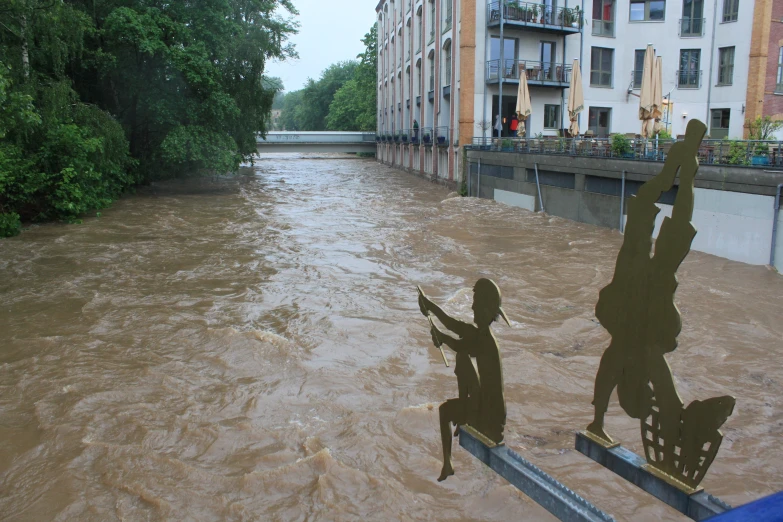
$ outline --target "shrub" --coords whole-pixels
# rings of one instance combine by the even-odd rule
[[[616,156],[621,157],[632,152],[631,144],[629,139],[623,135],[619,134],[614,134],[611,138],[611,150],[613,155]]]
[[[747,146],[745,142],[738,140],[731,140],[727,143],[728,147],[727,163],[731,165],[748,165],[749,163],[747,152]],[[723,145],[727,145],[725,141]]]
[[[17,235],[21,232],[21,223],[19,214],[15,213],[4,213],[0,215],[0,237],[9,237]]]

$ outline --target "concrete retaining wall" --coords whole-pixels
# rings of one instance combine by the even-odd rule
[[[633,196],[641,185],[660,171],[663,163],[562,156],[505,153],[485,151],[469,151],[468,156],[470,194],[531,210],[541,210],[535,180],[535,167],[537,163],[544,209],[548,213],[581,222],[617,229],[621,226],[621,180],[625,171],[627,197]],[[771,172],[753,168],[701,166],[695,184],[693,224],[698,230],[692,249],[751,264],[768,264],[770,259],[774,198],[777,184],[783,182],[783,172]],[[677,190],[677,186],[663,195],[658,205],[662,210],[656,221],[656,235],[664,217],[670,214]],[[779,226],[775,260],[776,268],[783,273],[783,216],[779,216]]]

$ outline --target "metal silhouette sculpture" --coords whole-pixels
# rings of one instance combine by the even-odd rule
[[[692,119],[687,126],[685,139],[672,147],[660,173],[642,186],[628,204],[628,216],[623,244],[618,255],[613,281],[600,292],[595,314],[603,327],[611,334],[612,340],[601,359],[595,382],[594,397],[595,416],[585,435],[608,448],[616,444],[604,429],[604,417],[612,390],[616,387],[621,408],[632,418],[639,419],[648,469],[684,491],[694,492],[715,457],[722,440],[720,428],[733,411],[735,400],[730,395],[692,402],[686,409],[675,387],[670,367],[663,355],[676,349],[681,326],[680,313],[673,300],[677,285],[676,271],[690,250],[696,231],[691,223],[694,201],[694,179],[698,169],[697,152],[706,131],[705,124]],[[679,172],[680,182],[671,217],[664,220],[652,254],[654,224],[659,209],[655,204],[661,194],[671,189]]]
[[[456,426],[453,435],[457,436],[460,426],[469,426],[492,445],[500,444],[503,440],[503,434],[506,418],[506,411],[503,389],[502,364],[497,342],[490,328],[491,324],[500,316],[508,323],[508,319],[501,307],[501,295],[496,283],[482,277],[474,286],[474,300],[472,308],[474,315],[474,324],[470,324],[451,317],[435,304],[418,287],[420,311],[429,319],[433,343],[439,348],[444,344],[456,353],[455,368],[458,383],[459,397],[445,401],[439,408],[440,426],[443,451],[443,466],[438,481],[442,481],[454,474],[451,458],[452,440],[451,423]],[[431,320],[432,314],[449,330],[459,337],[455,338],[440,331]],[[475,358],[478,370],[474,366],[471,358]],[[444,353],[444,361],[448,364]]]

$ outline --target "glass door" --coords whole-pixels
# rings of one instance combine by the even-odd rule
[[[555,42],[550,42],[542,41],[540,44],[540,55],[542,78],[545,81],[553,81],[554,79],[556,52],[556,46]]]

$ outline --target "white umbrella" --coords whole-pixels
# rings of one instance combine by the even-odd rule
[[[569,131],[572,137],[579,135],[578,114],[584,110],[584,97],[582,83],[582,78],[577,58],[575,59],[572,68],[571,80],[569,86],[568,107],[568,112],[570,123]]]
[[[660,120],[663,114],[662,74],[662,59],[659,55],[656,59],[653,70],[653,102],[654,110],[652,115],[654,120],[653,132],[657,134],[661,129]]]
[[[531,104],[529,90],[526,77],[526,71],[524,63],[519,65],[519,85],[516,109],[517,115],[520,121],[520,126],[522,126],[524,121],[530,116],[532,107]]]
[[[655,63],[653,46],[650,43],[645,51],[643,72],[640,93],[639,114],[639,118],[642,122],[641,133],[642,137],[647,138],[651,137],[653,132],[655,104],[654,97],[654,83],[653,79]]]

